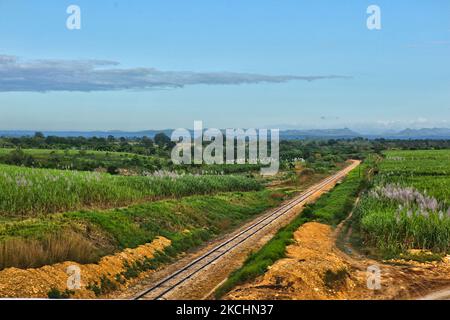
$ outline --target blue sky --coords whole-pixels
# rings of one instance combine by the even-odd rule
[[[397,129],[408,127],[450,127],[450,2],[445,0],[413,1],[399,0],[383,1],[285,0],[281,1],[257,0],[126,1],[52,0],[0,0],[0,129],[63,130],[134,130],[191,127],[194,120],[203,120],[206,127],[241,127],[334,128],[347,126],[361,131]],[[66,8],[72,4],[80,5],[82,29],[70,31],[66,27]],[[382,29],[374,31],[366,28],[367,8],[371,3],[381,7]],[[311,82],[309,77],[320,77]],[[69,78],[69,84],[60,85]]]

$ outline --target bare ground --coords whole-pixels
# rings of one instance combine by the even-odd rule
[[[450,286],[450,256],[446,257],[442,262],[422,263],[407,261],[376,261],[357,255],[351,255],[343,252],[335,245],[340,229],[334,230],[328,225],[312,222],[300,227],[294,234],[295,244],[287,246],[287,257],[278,261],[262,276],[251,282],[235,288],[224,298],[236,300],[248,299],[253,300],[267,299],[300,300],[371,299],[411,299],[419,297],[443,287]],[[375,264],[381,269],[381,290],[370,290],[367,286],[368,273],[366,268]],[[336,277],[326,280],[327,274],[341,274]]]

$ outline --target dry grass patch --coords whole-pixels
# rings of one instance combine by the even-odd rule
[[[77,261],[83,263],[95,262],[99,258],[98,251],[91,242],[76,233],[72,231],[63,231],[57,233],[51,234],[40,240],[34,239],[12,238],[0,243],[0,269],[11,267],[28,268],[37,267],[62,261]]]

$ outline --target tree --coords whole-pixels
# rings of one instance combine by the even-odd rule
[[[169,137],[165,134],[161,132],[161,133],[156,134],[154,138],[155,143],[160,147],[166,148],[170,148],[174,146],[174,144]]]
[[[20,166],[22,165],[25,166],[32,166],[34,162],[34,158],[30,155],[26,154],[24,151],[19,148],[17,149],[12,151],[7,155],[5,159],[5,163],[8,164]]]
[[[148,138],[149,137],[144,136],[141,141],[142,145],[147,148],[152,148],[154,144],[152,139]]]
[[[107,172],[112,175],[115,175],[119,173],[119,171],[117,167],[118,166],[113,165],[109,165],[107,168]]]
[[[43,133],[41,132],[35,132],[34,137],[36,139],[44,139],[45,137]]]

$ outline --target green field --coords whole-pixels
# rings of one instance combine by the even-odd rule
[[[97,261],[102,256],[150,242],[157,236],[166,236],[174,242],[167,252],[174,254],[195,246],[203,241],[233,228],[250,217],[278,204],[284,199],[285,193],[281,190],[273,193],[263,189],[264,178],[255,179],[249,172],[259,170],[260,165],[241,165],[189,166],[181,168],[172,165],[164,158],[157,156],[147,156],[121,152],[75,150],[2,148],[0,154],[0,176],[0,268],[13,267],[36,267],[68,260],[84,263]],[[132,168],[129,173],[116,172],[120,169]],[[115,174],[107,173],[111,165]]]
[[[202,176],[169,174],[165,176],[116,176],[104,173],[81,172],[65,170],[37,169],[0,165],[0,215],[23,217],[94,207],[103,208],[119,207],[142,201],[151,201],[164,198],[185,196],[196,194],[209,194],[227,191],[244,191],[259,190],[262,186],[253,179],[240,176]]]
[[[372,189],[363,196],[356,212],[365,244],[377,247],[385,256],[393,256],[411,249],[427,249],[439,253],[449,252],[450,246],[450,150],[428,150],[426,151],[389,151],[385,153],[385,158],[379,165],[379,173],[374,180]]]
[[[263,190],[262,184],[255,179],[244,175],[205,175],[158,171],[151,174],[126,176],[97,172],[52,169],[32,168],[0,164],[0,268],[13,267],[36,267],[69,260],[84,263],[97,261],[100,257],[150,242],[158,236],[166,236],[174,242],[168,250],[172,255],[195,246],[212,237],[227,231],[254,215],[280,203],[285,195],[282,191],[274,192]],[[37,158],[56,154],[48,150],[24,150],[28,154],[32,154]],[[129,154],[109,154],[102,152],[93,152],[92,156],[129,158]],[[75,151],[68,152],[57,151],[65,156],[76,158],[80,154]],[[9,154],[7,149],[3,154]]]
[[[450,162],[450,150],[416,150],[412,151],[389,151],[385,152],[386,159],[381,163],[380,168],[384,174],[411,176],[423,175],[432,176],[437,176],[441,175],[446,176],[450,175],[450,166],[448,165]]]

